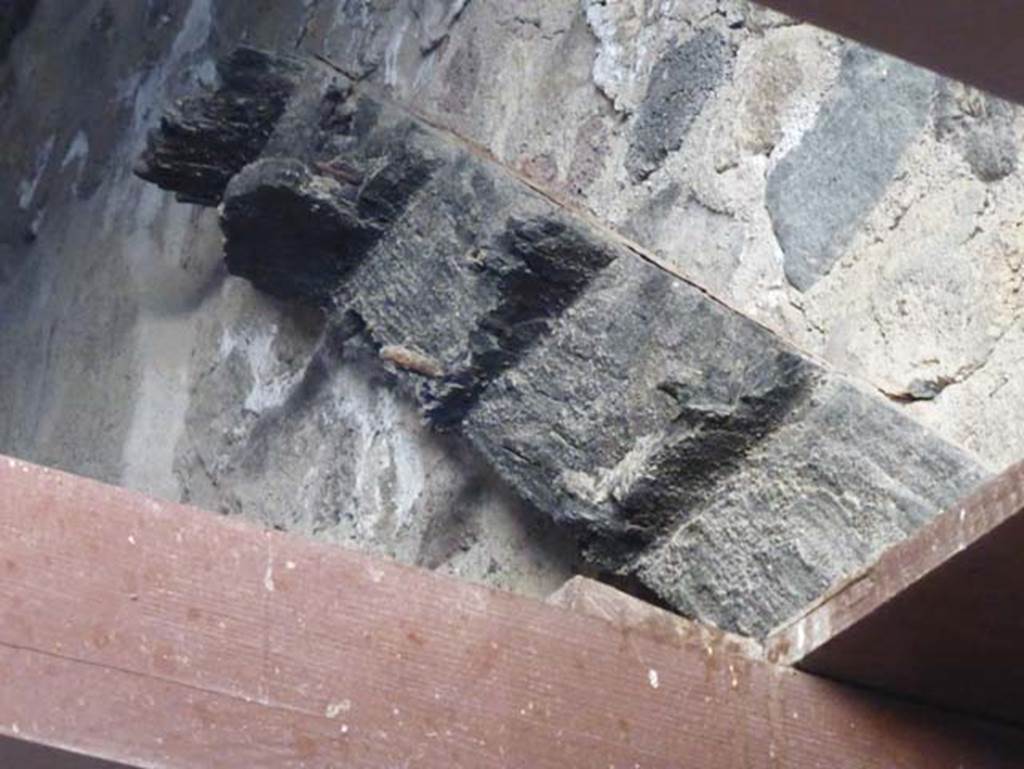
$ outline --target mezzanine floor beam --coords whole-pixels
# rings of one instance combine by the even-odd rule
[[[139,767],[181,768],[402,767],[618,767],[843,769],[1019,767],[1024,759],[1024,731],[897,701],[753,659],[703,636],[679,643],[593,617],[333,546],[305,541],[10,459],[0,459],[0,735]]]

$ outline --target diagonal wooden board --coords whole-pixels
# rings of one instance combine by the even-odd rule
[[[1013,0],[756,0],[762,4],[838,33],[1019,103],[1024,103],[1024,62],[1019,54],[1020,42],[1024,33],[1024,3]]]
[[[611,622],[335,547],[259,530],[212,514],[9,459],[0,459],[0,734],[138,767],[512,767],[701,767],[876,767],[1012,767],[1024,762],[1024,731],[909,704],[752,659],[712,633],[675,641]]]
[[[92,757],[65,751],[25,741],[0,736],[0,766],[4,769],[132,769],[122,764],[116,764]]]
[[[873,566],[836,588],[797,619],[776,631],[768,640],[767,651],[773,661],[933,703],[1024,724],[1024,670],[1020,656],[1024,646],[1024,462],[1008,469],[907,539],[887,550]]]

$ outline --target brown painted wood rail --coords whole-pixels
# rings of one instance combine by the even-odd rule
[[[970,83],[1009,100],[1024,104],[1024,59],[1020,54],[1021,41],[1024,37],[1024,4],[1017,0],[756,0],[760,3],[934,70],[950,77]]]
[[[768,655],[774,661],[964,711],[996,717],[1024,725],[1024,562],[1024,466],[1023,462],[1012,467],[926,525],[913,536],[887,550],[875,564],[830,592],[824,599],[768,639]]]
[[[140,768],[456,767],[729,769],[770,767],[850,769],[1017,767],[1024,765],[1024,731],[915,705],[760,661],[707,631],[677,638],[477,586],[344,549],[263,531],[232,520],[11,459],[0,458],[0,736]],[[16,743],[0,742],[0,766],[10,766],[3,752]]]

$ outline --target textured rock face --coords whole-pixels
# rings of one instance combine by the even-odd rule
[[[512,488],[580,540],[589,561],[604,571],[635,578],[678,610],[747,633],[762,635],[978,482],[984,473],[968,456],[929,434],[876,395],[864,393],[772,334],[545,196],[453,135],[446,135],[318,63],[244,50],[225,60],[221,88],[191,104],[207,131],[182,131],[173,114],[151,138],[138,172],[192,199],[220,200],[228,268],[268,292],[324,307],[335,335],[327,340],[329,350],[357,337],[375,349],[433,426],[461,433]],[[192,159],[224,144],[208,116],[254,92],[250,81],[277,70],[295,84],[276,126],[252,125],[267,148],[227,182],[203,176],[209,187],[197,195]],[[224,132],[244,147],[236,120],[224,118]],[[195,137],[190,147],[179,144],[183,134]]]
[[[484,151],[639,242],[660,261],[837,368],[897,397],[898,408],[997,470],[1024,452],[1021,302],[1024,175],[1015,159],[1022,127],[1020,109],[928,74],[901,74],[900,64],[739,0],[518,0],[514,3],[414,0],[392,2],[187,0],[139,2],[41,0],[0,64],[0,396],[0,450],[122,484],[531,592],[544,592],[577,567],[571,542],[531,513],[466,450],[466,441],[427,430],[406,392],[443,380],[397,371],[438,371],[438,359],[399,342],[367,347],[359,334],[337,349],[351,329],[227,274],[217,212],[182,204],[130,175],[132,165],[167,105],[216,81],[215,61],[243,41],[268,50],[323,55],[349,73],[481,145]],[[828,119],[839,106],[859,103],[849,89],[874,88],[904,100],[906,82],[929,82],[921,103],[872,105],[878,111],[849,119],[880,126],[849,151],[887,161],[878,192],[862,196],[864,181],[841,183],[844,217],[798,233],[799,216],[768,197],[769,180],[810,201],[825,160]],[[699,39],[722,39],[721,74],[697,110],[683,110],[649,174],[638,181],[627,165],[659,62],[675,61]],[[720,606],[728,622],[752,624],[738,598],[753,564],[735,564],[730,597],[700,598],[665,557],[660,568],[681,586],[676,605]],[[827,242],[832,247],[803,290],[791,283],[797,252],[781,243]],[[516,364],[481,388],[478,415],[518,368],[543,354],[529,334]],[[703,534],[719,517],[702,509],[673,540],[721,542],[729,530]],[[831,542],[842,519],[861,527],[857,513],[823,515],[815,542]],[[264,290],[292,271],[287,258],[262,265]],[[789,552],[781,512],[762,552]],[[309,175],[349,186],[348,168],[324,174],[302,160]],[[885,114],[913,111],[895,142]],[[355,268],[324,251],[311,264],[331,263],[350,280]],[[481,285],[498,297],[500,266]],[[567,318],[590,294],[585,288],[558,317]],[[751,464],[768,441],[746,448],[745,465]],[[380,356],[402,367],[382,374]],[[858,78],[845,62],[863,56]],[[658,402],[675,409],[671,386]],[[806,544],[807,561],[825,545]],[[731,572],[725,558],[707,569]],[[825,580],[811,570],[806,585]]]
[[[639,109],[626,165],[635,182],[644,179],[660,166],[671,152],[678,151],[687,132],[729,70],[733,53],[724,37],[714,29],[706,29],[680,45],[673,45],[656,64],[651,74],[647,93]]]
[[[798,146],[788,153],[772,170],[768,178],[766,203],[785,259],[785,273],[792,286],[805,291],[830,270],[854,234],[857,226],[877,203],[892,178],[909,142],[923,129],[936,77],[912,65],[882,57],[865,49],[851,46],[844,51],[835,90]]]

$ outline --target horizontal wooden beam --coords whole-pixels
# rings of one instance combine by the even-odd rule
[[[1024,732],[900,702],[752,659],[709,634],[668,642],[664,636],[346,550],[247,527],[239,522],[27,464],[0,458],[0,735],[62,748],[131,766],[167,768],[302,767],[661,767],[715,769],[729,767],[885,767],[1017,767],[1024,756]]]
[[[130,767],[105,761],[94,757],[80,755],[50,747],[0,736],[0,767],[7,769],[130,769]]]
[[[1015,0],[757,0],[762,4],[810,22],[1019,103],[1024,103],[1024,61],[1019,54],[1020,42],[1024,35],[1024,3]]]
[[[1012,467],[904,541],[888,550],[873,566],[838,587],[807,612],[772,635],[768,643],[769,658],[807,670],[953,708],[1024,723],[1024,667],[1019,662],[1024,643],[1024,465]]]

